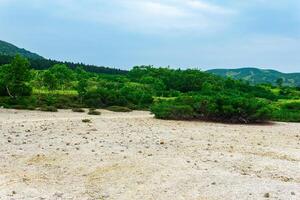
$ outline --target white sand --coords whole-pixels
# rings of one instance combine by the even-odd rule
[[[48,113],[36,111],[20,111],[0,109],[0,199],[75,199],[82,200],[86,199],[139,200],[176,200],[259,199],[266,199],[268,193],[269,199],[300,200],[300,124],[292,123],[277,123],[270,125],[229,125],[216,123],[165,121],[155,119],[147,112],[117,113],[102,111],[102,116],[90,116],[84,113],[74,113],[70,111],[60,111],[56,113]],[[81,122],[86,118],[93,120],[90,124]]]

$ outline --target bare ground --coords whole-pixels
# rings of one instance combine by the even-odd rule
[[[47,113],[36,111],[21,111],[0,109],[0,199],[55,199],[102,200],[106,199],[119,200],[173,200],[264,199],[300,200],[300,124],[290,123],[276,123],[268,125],[230,125],[217,123],[164,121],[155,119],[148,112],[114,113],[107,111],[102,111],[102,116],[90,116],[84,113],[74,113],[70,111],[60,111],[56,113]],[[83,123],[81,119],[91,119],[91,123]]]

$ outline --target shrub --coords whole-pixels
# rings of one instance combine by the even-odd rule
[[[26,110],[27,107],[23,105],[12,105],[11,108],[13,109],[22,110]]]
[[[78,97],[74,95],[62,94],[35,94],[35,98],[37,99],[36,104],[38,106],[44,107],[45,106],[53,106],[60,109],[67,109],[81,106],[79,103],[79,99]]]
[[[192,119],[192,118],[204,120],[216,121],[234,123],[250,123],[268,120],[271,116],[272,110],[267,101],[255,98],[240,96],[220,94],[221,95],[209,96],[203,96],[199,95],[193,96],[185,96],[177,98],[174,100],[164,100],[160,101],[150,108],[153,114],[154,113],[157,118],[166,119]]]
[[[29,110],[36,110],[36,107],[31,105],[29,105],[29,107],[28,105],[26,109]]]
[[[170,101],[167,101],[163,102],[157,103],[152,106],[151,107],[151,112],[155,114],[156,118],[163,119],[172,119],[177,120],[181,119],[185,120],[194,118],[194,111],[192,107],[188,105],[175,105]]]
[[[101,112],[96,110],[97,109],[89,109],[89,110],[88,114],[91,115],[101,115]]]
[[[43,106],[45,107],[41,107],[40,110],[46,112],[57,112],[58,111],[56,107],[52,106]]]
[[[85,123],[91,123],[91,120],[89,119],[83,119],[82,122]]]
[[[129,112],[133,111],[129,108],[120,106],[110,106],[112,107],[108,107],[107,110],[115,112]]]
[[[80,108],[73,108],[72,111],[75,112],[84,113],[86,111],[84,109]]]
[[[300,102],[299,101],[295,102],[297,101],[293,102],[284,103],[282,106],[283,109],[296,110],[300,111]]]
[[[300,122],[300,112],[296,110],[281,109],[277,109],[272,112],[272,116],[271,119],[275,121],[288,122]]]

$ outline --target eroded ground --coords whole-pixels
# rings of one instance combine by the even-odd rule
[[[74,113],[70,111],[60,111],[56,113],[47,113],[35,111],[21,111],[0,109],[0,199],[75,199],[82,200],[86,199],[139,200],[173,200],[262,199],[300,199],[300,124],[286,123],[277,123],[270,125],[230,125],[213,123],[164,121],[154,119],[148,112],[114,113],[107,111],[102,111],[102,116],[90,116],[84,113]],[[91,119],[91,123],[83,123],[81,119]]]

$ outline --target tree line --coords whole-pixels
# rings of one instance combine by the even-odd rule
[[[114,69],[108,73],[97,73],[89,71],[84,66],[78,65],[71,67],[64,63],[54,63],[50,67],[43,65],[47,62],[41,62],[37,68],[32,69],[32,61],[16,55],[9,64],[5,64],[0,67],[0,106],[11,108],[35,109],[39,107],[52,106],[56,108],[78,108],[85,107],[94,108],[121,107],[131,109],[142,109],[150,110],[157,118],[164,119],[206,120],[235,123],[245,123],[260,122],[269,120],[290,121],[300,121],[300,92],[298,88],[267,85],[251,85],[247,82],[221,77],[194,69],[183,70],[149,66],[135,66],[129,72],[115,73]]]

